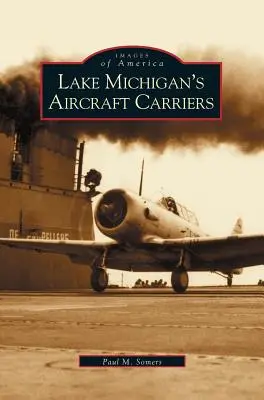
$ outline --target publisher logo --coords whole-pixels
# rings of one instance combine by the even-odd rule
[[[88,57],[84,62],[43,62],[42,71],[40,104],[42,120],[87,120],[152,119],[156,120],[171,119],[221,119],[221,62],[185,62],[174,55],[162,50],[146,47],[127,46],[104,50]]]

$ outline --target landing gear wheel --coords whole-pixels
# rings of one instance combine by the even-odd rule
[[[105,269],[106,268],[100,268],[96,267],[98,268],[94,268],[91,275],[91,286],[94,291],[101,292],[105,290],[108,284],[108,275]]]
[[[189,279],[188,274],[184,268],[178,268],[174,270],[173,269],[171,276],[171,282],[173,290],[177,293],[184,293],[188,287]]]
[[[227,283],[228,287],[231,287],[232,285],[232,278],[233,277],[229,276],[227,278]]]

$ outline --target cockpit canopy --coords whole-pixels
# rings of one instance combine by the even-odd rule
[[[198,226],[199,224],[198,220],[195,214],[184,206],[176,202],[173,197],[167,196],[169,197],[162,197],[159,201],[158,203],[164,207],[169,211],[170,211],[184,219],[190,223],[194,224]]]

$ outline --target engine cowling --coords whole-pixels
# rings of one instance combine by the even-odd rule
[[[139,242],[143,234],[144,216],[144,210],[146,206],[143,199],[139,198],[131,193],[121,189],[113,189],[104,194],[97,205],[95,212],[95,221],[98,228],[103,234],[116,240],[134,242]]]

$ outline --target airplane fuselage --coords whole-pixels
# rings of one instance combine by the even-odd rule
[[[192,237],[207,236],[198,225],[192,224],[160,205],[121,189],[114,189],[105,194],[98,204],[95,213],[95,221],[99,230],[105,235],[119,242],[139,243],[144,239],[156,237],[166,239],[172,239],[187,237]],[[104,206],[106,207],[104,215],[101,214]],[[107,206],[109,210],[107,214]]]

